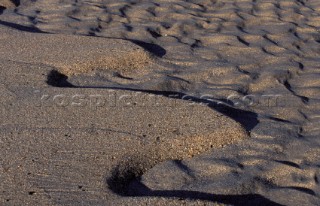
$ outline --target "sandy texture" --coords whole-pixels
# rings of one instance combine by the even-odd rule
[[[1,0],[0,3],[0,7],[8,8],[11,9],[16,7],[15,3],[13,2],[15,1],[7,0]]]
[[[15,9],[4,10],[0,17],[1,71],[0,91],[2,95],[1,143],[4,147],[1,162],[1,174],[4,178],[2,198],[3,203],[15,205],[25,202],[47,205],[105,205],[107,201],[122,205],[186,204],[277,205],[319,205],[320,151],[319,131],[320,109],[319,103],[320,3],[316,0],[274,0],[262,1],[240,0],[198,0],[182,1],[178,0],[142,1],[129,0],[55,1],[24,1]],[[133,107],[114,106],[112,90],[117,91],[125,102],[137,102]],[[71,107],[71,100],[87,102],[85,107]],[[102,103],[99,95],[108,96],[110,101]],[[148,107],[156,102],[167,107]],[[53,94],[66,94],[53,100]],[[160,95],[159,102],[149,95]]]
[[[151,63],[152,61],[148,54],[139,47],[133,44],[119,40],[102,38],[74,36],[68,35],[53,35],[49,34],[45,35],[37,33],[36,34],[30,33],[8,32],[2,31],[3,36],[0,40],[0,44],[2,45],[1,58],[14,61],[16,60],[27,63],[34,64],[43,64],[54,67],[65,74],[69,75],[99,70],[124,71],[137,70],[141,71],[147,65]]]
[[[111,190],[126,194],[128,185],[133,177],[138,177],[158,163],[167,160],[173,159],[182,160],[207,151],[215,147],[219,147],[234,143],[248,137],[247,133],[239,123],[203,105],[194,105],[187,101],[171,99],[157,95],[115,90],[110,90],[54,88],[48,87],[46,81],[52,68],[48,66],[24,63],[17,61],[2,60],[0,65],[3,88],[1,129],[2,151],[2,169],[1,173],[3,192],[1,202],[16,205],[27,204],[68,204],[72,202],[76,204],[81,201],[91,205],[103,204],[115,198]],[[67,191],[64,194],[56,191]]]

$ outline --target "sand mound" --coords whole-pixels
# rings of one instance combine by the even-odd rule
[[[122,40],[102,38],[65,35],[59,35],[32,33],[24,33],[12,31],[7,31],[3,27],[2,32],[5,38],[1,38],[0,41],[1,47],[3,48],[0,52],[1,58],[14,61],[19,61],[34,64],[42,64],[55,67],[66,75],[71,75],[91,72],[95,70],[102,70],[123,72],[142,71],[145,67],[153,62],[153,61],[150,55],[140,47],[127,41]],[[9,33],[11,35],[5,35]]]
[[[67,192],[59,195],[53,191],[62,190],[70,190],[68,184],[76,185],[77,190],[95,191],[92,196],[88,193],[84,198],[103,202],[105,196],[112,197],[114,192],[121,194],[130,194],[129,184],[155,165],[166,160],[179,160],[192,157],[216,147],[220,147],[240,141],[248,137],[246,130],[234,120],[217,112],[206,106],[187,101],[147,93],[105,89],[101,90],[91,89],[47,87],[46,80],[53,67],[36,64],[17,62],[3,59],[0,63],[3,83],[17,98],[3,103],[1,113],[1,133],[0,137],[5,146],[1,154],[4,158],[4,169],[0,172],[4,179],[4,189],[7,199],[14,204],[25,202],[51,202],[46,197],[45,193],[50,194],[51,198],[64,205],[78,195]],[[29,195],[17,198],[14,196],[19,190]],[[106,178],[108,187],[112,191],[104,192]],[[20,152],[15,155],[5,155],[15,152],[16,148]],[[13,175],[20,178],[12,179]],[[22,181],[24,186],[19,186]],[[22,160],[19,154],[23,154]]]
[[[12,9],[10,8],[14,8],[18,5],[18,1],[14,0],[0,0],[0,7],[8,8]]]
[[[21,0],[18,7],[1,12],[6,8],[0,7],[1,18],[0,22],[1,60],[0,90],[3,94],[1,104],[3,134],[0,139],[5,145],[4,163],[5,187],[3,195],[16,206],[29,201],[36,205],[100,205],[121,203],[123,205],[150,204],[158,201],[159,205],[172,204],[192,204],[191,199],[195,199],[195,205],[217,202],[232,205],[319,205],[319,147],[320,121],[319,86],[319,17],[320,5],[317,0],[271,0],[267,1],[247,0],[236,1],[222,0],[155,1],[119,0],[62,1],[52,0],[41,1]],[[209,108],[193,107],[205,114],[192,114],[190,108],[174,109],[175,97],[160,99],[159,104],[167,108],[150,109],[147,105],[152,105],[156,101],[140,96],[147,93],[169,96],[181,93],[213,103],[223,102],[234,106],[216,109],[239,123],[249,131],[251,138],[229,146],[212,150],[199,156],[182,160],[171,160],[188,157],[206,150],[213,140],[220,142],[216,137],[209,138],[211,129],[206,127],[205,122],[215,125]],[[185,131],[189,126],[179,124],[190,120],[193,126],[206,128],[195,133],[176,130],[162,120],[154,120],[160,127],[154,128],[143,122],[157,115]],[[102,90],[111,87],[142,92],[121,93],[122,106],[134,99],[131,109],[114,107],[114,96],[110,90]],[[110,188],[118,193],[131,195],[125,198],[118,196],[111,200],[106,197]],[[30,105],[20,108],[26,102],[35,102]],[[29,125],[41,125],[36,128],[30,129]],[[138,176],[141,181],[130,181]],[[110,97],[108,101],[98,95]],[[107,105],[114,109],[101,109]],[[24,185],[23,189],[17,189],[17,185]],[[152,113],[140,116],[147,111]],[[60,106],[57,110],[52,104]],[[109,52],[113,47],[115,52]]]

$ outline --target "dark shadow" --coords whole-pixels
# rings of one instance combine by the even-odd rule
[[[20,0],[11,0],[11,1],[16,7],[20,5]],[[5,9],[8,9],[6,7],[2,6],[0,6],[0,16],[2,14]]]
[[[51,86],[58,87],[75,87],[67,81],[68,77],[65,75],[61,73],[56,70],[51,70],[47,77],[47,79],[46,83]]]
[[[188,95],[182,92],[166,91],[148,90],[131,88],[113,87],[86,86],[81,86],[73,85],[67,81],[68,77],[62,74],[55,70],[52,70],[48,76],[47,83],[52,86],[59,87],[65,87],[84,88],[107,89],[119,90],[132,91],[147,93],[151,94],[164,96],[170,98],[176,99],[180,99],[188,101],[191,103],[196,103],[204,105],[209,107],[214,110],[215,110],[231,118],[238,122],[248,131],[250,131],[259,123],[258,118],[256,113],[232,107],[233,106],[226,104],[227,100],[222,100],[216,101],[205,99],[200,98]]]
[[[283,83],[286,88],[295,96],[299,97],[302,101],[303,103],[307,103],[309,102],[309,98],[307,97],[296,94],[296,93],[292,88],[289,82],[287,80]]]
[[[126,41],[130,41],[132,43],[137,45],[147,51],[153,55],[158,57],[162,57],[166,54],[166,50],[162,47],[156,44],[144,42],[144,41],[137,40],[131,39],[121,38],[109,37],[97,36],[93,33],[90,35],[83,35],[86,36],[93,36],[98,38],[117,39]],[[49,32],[45,32],[35,27],[31,27],[25,26],[18,24],[0,20],[0,25],[8,26],[9,27],[21,31],[33,33],[40,33],[53,34]],[[5,9],[4,7],[0,7],[0,15]]]
[[[18,24],[13,23],[0,20],[0,25],[6,26],[11,28],[26,32],[35,33],[47,33],[49,32],[45,32],[35,27],[31,27],[25,26]]]
[[[118,72],[115,72],[114,75],[116,77],[128,80],[133,80],[133,78],[128,77],[124,76]]]
[[[284,189],[288,189],[297,190],[297,191],[305,193],[309,195],[316,196],[316,193],[312,190],[311,189],[302,187],[289,186],[287,187],[278,187]]]
[[[194,174],[193,176],[192,172],[189,167],[182,162],[182,160],[172,160],[179,169],[188,175],[194,178]]]
[[[176,198],[192,200],[199,200],[210,201],[225,204],[230,204],[236,206],[244,206],[242,205],[251,206],[281,206],[281,205],[266,198],[261,195],[257,194],[233,195],[212,194],[203,192],[192,191],[180,190],[152,190],[139,181],[135,181],[131,186],[132,190],[130,190],[127,196],[142,197],[155,197]]]
[[[199,192],[187,191],[153,191],[146,187],[140,182],[138,180],[143,174],[146,168],[143,167],[144,163],[139,160],[137,164],[132,162],[128,165],[124,164],[120,164],[111,171],[111,176],[106,181],[109,188],[116,194],[124,196],[141,196],[164,197],[173,197],[189,199],[205,200],[219,202],[226,204],[243,205],[279,205],[259,195],[254,194],[248,195],[217,195]],[[68,82],[68,77],[53,69],[48,76],[47,83],[52,86],[59,87],[87,88],[120,90],[142,92],[151,94],[164,96],[169,98],[180,99],[194,103],[198,103],[209,107],[233,119],[241,124],[248,132],[258,124],[257,114],[252,112],[234,108],[221,101],[216,101],[198,98],[180,92],[148,90],[130,88],[112,87],[80,86],[74,85]],[[179,167],[184,169],[184,171],[188,172],[188,168],[177,160],[175,162]]]
[[[140,167],[135,168],[132,164],[130,167],[126,167],[121,171],[118,167],[113,170],[111,177],[106,180],[108,186],[112,191],[121,196],[126,197],[154,197],[175,198],[191,200],[201,200],[233,205],[238,206],[246,205],[249,206],[280,206],[281,204],[276,203],[258,194],[232,195],[211,194],[209,193],[195,191],[177,190],[152,190],[139,181],[139,177],[136,176],[141,172],[138,168]],[[185,167],[182,165],[183,169]]]
[[[280,122],[287,123],[292,123],[292,122],[287,120],[275,117],[269,116],[267,116],[269,119]]]
[[[153,38],[157,39],[158,38],[162,36],[162,35],[158,33],[158,32],[151,28],[147,28],[147,30]]]
[[[142,92],[151,94],[164,96],[170,98],[177,99],[181,99],[187,101],[191,103],[196,103],[207,106],[212,109],[217,111],[233,119],[241,124],[247,131],[251,131],[259,122],[256,113],[249,111],[241,110],[243,109],[234,108],[227,104],[227,100],[219,100],[215,101],[191,96],[181,92],[167,91],[147,90],[139,89],[125,88],[109,87],[105,88],[104,86],[105,89],[126,90],[131,91]]]
[[[124,39],[122,40],[127,40],[141,47],[152,54],[158,57],[162,57],[166,54],[166,50],[162,47],[158,45],[151,43],[144,42],[139,40],[128,39]]]
[[[280,160],[273,160],[276,162],[290,166],[300,169],[300,166],[299,165],[295,163],[290,161]]]
[[[20,0],[12,0],[10,1],[14,3],[16,7],[20,5]]]
[[[3,14],[3,13],[6,8],[2,6],[0,6],[0,15]]]
[[[98,36],[94,33],[84,36],[92,36],[102,38],[113,39],[117,39],[121,40],[128,41],[142,48],[147,51],[153,55],[157,57],[162,57],[166,54],[166,50],[162,47],[156,44],[152,43],[145,42],[140,40],[124,38],[110,37],[102,36]],[[126,28],[129,29],[131,28]]]

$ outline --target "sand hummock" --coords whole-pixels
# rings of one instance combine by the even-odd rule
[[[0,3],[0,7],[2,7],[11,9],[16,7],[15,1],[7,0],[1,0]]]
[[[64,1],[48,0],[44,1],[22,0],[18,1],[0,0],[0,147],[0,205],[247,205],[320,205],[320,181],[319,158],[320,154],[319,53],[319,20],[320,5],[317,0],[275,0],[263,1],[241,0],[187,0],[146,1],[126,0],[77,0]]]
[[[22,62],[33,64],[44,64],[53,67],[67,75],[72,75],[82,73],[88,73],[97,70],[105,70],[122,72],[136,70],[142,71],[147,65],[152,63],[152,57],[145,51],[142,48],[127,41],[122,40],[92,37],[88,37],[65,35],[61,35],[24,33],[12,31],[4,38],[0,38],[0,43],[3,49],[0,54],[2,58],[14,61],[18,60]],[[5,35],[6,31],[2,31]]]
[[[135,173],[136,178],[160,162],[168,160],[179,160],[186,159],[210,150],[214,147],[222,147],[248,138],[247,132],[239,123],[207,106],[190,101],[171,98],[146,92],[137,92],[104,88],[98,89],[53,87],[47,84],[70,75],[69,70],[74,75],[78,72],[89,72],[86,66],[102,65],[107,69],[129,68],[128,64],[120,59],[130,60],[129,64],[136,64],[135,70],[143,69],[145,62],[139,55],[143,53],[145,57],[149,54],[131,43],[119,40],[114,41],[87,37],[74,37],[67,35],[41,34],[32,35],[27,33],[10,31],[10,35],[0,41],[4,49],[1,53],[1,67],[3,102],[2,106],[1,135],[5,144],[2,156],[9,157],[4,159],[4,169],[1,176],[5,176],[4,189],[8,195],[6,198],[15,204],[26,203],[34,203],[41,201],[50,202],[45,193],[57,190],[65,190],[66,184],[76,184],[88,190],[101,191],[91,197],[101,201],[112,196],[112,192],[103,193],[107,188],[124,194],[133,178],[128,173]],[[70,199],[67,194],[60,196],[61,203],[77,199],[76,195]],[[25,179],[21,188],[12,175]],[[88,156],[92,160],[79,163],[78,158]],[[23,161],[16,155],[7,155],[15,151],[23,155]],[[40,196],[35,199],[27,194],[31,192]],[[134,52],[136,61],[144,61],[136,63],[130,59]],[[17,147],[13,148],[9,145],[17,141]],[[66,163],[70,166],[67,173],[64,167]],[[90,165],[95,158],[98,164]],[[27,195],[19,196],[18,192],[23,192]],[[104,50],[95,49],[103,46]],[[19,171],[15,168],[19,163]],[[18,199],[11,195],[17,194]],[[54,183],[54,187],[47,181]],[[66,178],[72,182],[66,182]],[[72,67],[67,65],[77,65]]]

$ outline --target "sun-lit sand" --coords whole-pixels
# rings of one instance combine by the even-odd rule
[[[1,144],[0,157],[1,196],[0,205],[283,205],[320,205],[319,133],[320,107],[319,101],[320,89],[320,33],[320,3],[316,0],[272,0],[268,1],[234,0],[170,0],[150,1],[122,0],[62,1],[0,0],[0,140]]]

